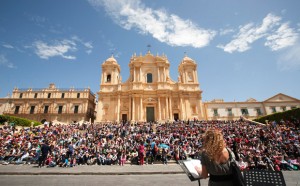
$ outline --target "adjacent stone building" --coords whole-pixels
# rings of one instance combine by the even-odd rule
[[[262,116],[284,111],[289,110],[300,107],[300,100],[286,95],[281,93],[278,94],[261,102],[260,102],[252,98],[249,99],[244,102],[225,102],[221,99],[216,99],[209,102],[205,102],[204,105],[206,113],[205,114],[205,119],[210,120],[216,120],[214,119],[225,120],[238,119],[242,116],[249,119],[254,119]]]
[[[20,89],[16,88],[14,89],[11,97],[7,98],[3,98],[0,100],[0,108],[4,107],[3,108],[3,114],[20,117],[26,118],[42,122],[48,121],[52,121],[68,123],[75,122],[94,121],[95,101],[95,96],[89,88],[81,89],[69,88],[71,89],[59,89],[52,83],[48,88],[40,89],[34,89],[30,88],[26,89]],[[4,104],[1,107],[1,101]]]

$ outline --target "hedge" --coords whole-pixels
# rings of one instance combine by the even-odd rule
[[[265,123],[266,120],[271,121],[277,121],[275,122],[280,123],[281,120],[287,121],[291,121],[300,120],[300,108],[296,108],[294,109],[282,112],[280,112],[265,116],[264,116],[253,120],[261,123]]]
[[[35,124],[33,124],[34,126],[41,125],[41,123],[36,121],[23,118],[16,117],[12,116],[4,115],[0,115],[0,124],[4,124],[6,122],[10,123],[14,123],[15,126],[19,126],[30,127],[32,122]]]

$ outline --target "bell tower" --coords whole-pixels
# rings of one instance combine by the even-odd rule
[[[102,65],[102,68],[101,81],[100,85],[115,85],[121,83],[120,69],[120,65],[118,64],[116,59],[112,56],[105,61],[104,62]]]
[[[186,56],[185,56],[181,62],[178,68],[179,75],[178,79],[179,83],[188,84],[199,84],[198,79],[197,69],[197,65],[195,61],[192,59]]]

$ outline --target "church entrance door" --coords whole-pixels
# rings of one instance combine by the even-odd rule
[[[178,113],[174,113],[174,119],[176,122],[179,118],[179,114]]]
[[[122,114],[122,121],[127,122],[127,114]]]
[[[153,122],[155,121],[154,118],[154,107],[146,107],[146,116],[147,122],[151,122],[149,121]]]

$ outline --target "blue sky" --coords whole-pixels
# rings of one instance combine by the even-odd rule
[[[25,1],[13,0],[1,0],[0,5],[0,97],[4,97],[16,87],[21,88],[46,88],[53,82],[60,88],[68,88],[72,87],[81,88],[90,87],[94,94],[100,90],[101,64],[113,53],[121,67],[121,73],[123,81],[127,81],[129,74],[128,65],[130,58],[135,52],[145,54],[148,50],[147,45],[151,45],[151,54],[166,54],[170,62],[171,78],[177,81],[178,71],[178,66],[185,53],[197,62],[200,87],[203,91],[202,97],[204,101],[220,98],[226,101],[244,101],[249,98],[253,98],[262,101],[278,93],[282,93],[300,99],[300,10],[300,0],[253,0],[249,1],[231,0],[222,1],[210,0],[166,0],[162,1],[156,0],[73,0],[29,0]]]

